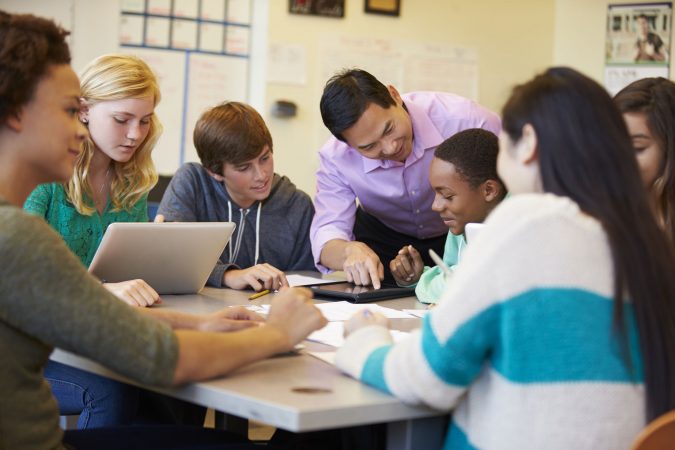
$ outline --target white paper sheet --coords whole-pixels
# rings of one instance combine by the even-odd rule
[[[344,322],[329,322],[325,327],[310,334],[306,339],[312,341],[321,343],[336,347],[341,347],[344,343]],[[409,333],[397,330],[389,330],[395,343],[407,337]]]
[[[338,302],[324,303],[316,305],[322,312],[328,321],[346,321],[354,314],[365,309],[382,314],[386,317],[391,319],[398,318],[408,319],[413,318],[410,314],[397,310],[380,306],[376,304],[353,304],[346,301],[340,301]]]

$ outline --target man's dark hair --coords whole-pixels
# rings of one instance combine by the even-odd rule
[[[474,128],[461,131],[448,138],[436,148],[434,155],[441,160],[451,163],[462,178],[468,182],[472,189],[476,189],[484,182],[490,179],[495,180],[501,185],[501,195],[499,201],[507,194],[504,184],[497,174],[497,157],[499,149],[498,139],[492,132],[479,128]]]
[[[42,77],[46,75],[52,65],[70,64],[70,53],[65,38],[70,33],[56,25],[53,21],[26,14],[10,14],[0,10],[0,123],[4,123],[9,116],[18,114],[21,107],[30,101],[38,83]]]
[[[348,69],[338,73],[328,80],[323,92],[320,102],[320,109],[322,118],[325,125],[336,138],[344,142],[343,132],[353,126],[359,119],[370,104],[374,103],[381,107],[386,109],[396,104],[387,87],[368,72],[358,69]]]

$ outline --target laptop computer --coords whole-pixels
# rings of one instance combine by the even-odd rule
[[[308,286],[313,292],[316,298],[324,300],[345,300],[354,303],[364,303],[413,296],[415,295],[415,288],[400,287],[395,284],[383,283],[380,289],[375,289],[372,285],[366,286],[362,286],[347,282],[336,283]]]
[[[110,282],[119,282],[134,279],[143,279],[160,294],[193,294],[202,289],[234,230],[236,224],[229,222],[219,222],[125,223],[120,222],[109,225],[89,268],[89,272],[103,281]]]

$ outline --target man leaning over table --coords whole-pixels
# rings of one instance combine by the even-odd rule
[[[382,280],[393,281],[387,264],[404,245],[411,244],[420,250],[426,264],[434,265],[428,256],[428,248],[442,255],[447,229],[439,216],[430,209],[434,194],[427,177],[435,147],[454,134],[467,128],[483,128],[496,134],[500,132],[500,120],[497,115],[469,99],[454,94],[438,92],[413,92],[401,95],[392,85],[386,86],[369,73],[358,68],[339,72],[327,82],[320,103],[323,122],[333,135],[320,150],[320,164],[317,173],[316,211],[311,227],[310,236],[315,263],[320,271],[344,270],[348,280],[361,285],[372,284],[379,289]]]

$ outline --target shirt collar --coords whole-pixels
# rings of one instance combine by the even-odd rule
[[[413,150],[404,163],[390,160],[373,159],[362,157],[363,161],[363,169],[366,174],[378,168],[387,168],[404,166],[407,167],[423,157],[426,150],[437,146],[444,140],[424,110],[408,99],[405,104],[412,123],[413,135]]]

